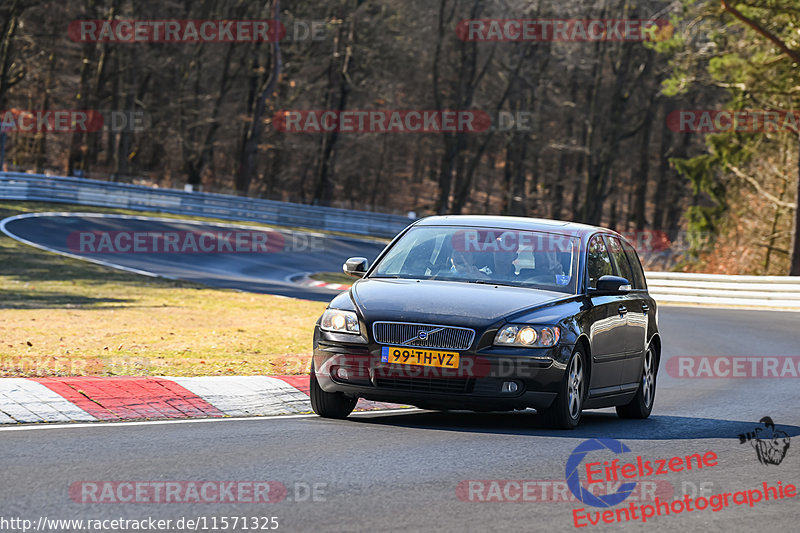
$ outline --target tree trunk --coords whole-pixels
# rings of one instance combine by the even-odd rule
[[[674,187],[670,187],[664,200],[667,206],[666,219],[666,227],[662,229],[667,231],[670,241],[674,241],[678,236],[680,229],[681,215],[684,209],[683,202],[686,191],[686,183],[682,182]],[[693,138],[693,134],[689,133],[684,133],[681,142],[678,146],[675,155],[676,158],[685,158],[689,151]],[[698,196],[694,195],[692,202],[697,201]]]
[[[12,72],[12,68],[14,61],[13,45],[15,34],[19,26],[19,18],[24,9],[28,7],[25,2],[18,0],[14,0],[9,7],[0,12],[3,16],[0,20],[0,30],[2,33],[0,43],[0,110],[5,110],[7,107],[7,94],[11,87],[20,81],[24,75],[24,70],[19,70]]]
[[[608,194],[609,180],[613,164],[617,156],[623,135],[620,130],[629,96],[625,87],[626,77],[630,65],[633,48],[630,43],[622,43],[617,62],[614,90],[610,96],[611,100],[610,110],[608,116],[599,116],[594,105],[592,117],[603,123],[598,125],[603,133],[598,146],[593,145],[588,158],[589,166],[587,170],[587,188],[583,216],[585,222],[592,225],[598,225],[602,217],[604,205]],[[602,68],[599,68],[595,79],[599,88],[602,76]]]
[[[636,230],[643,230],[646,225],[646,201],[649,176],[649,167],[651,131],[654,117],[655,97],[656,93],[654,90],[645,114],[645,125],[644,130],[641,135],[640,156],[638,174],[634,174],[634,196],[633,217]]]
[[[282,62],[279,40],[275,39],[272,45],[272,68],[268,78],[264,79],[260,87],[260,91],[254,94],[251,87],[251,95],[256,98],[251,107],[250,125],[247,129],[243,139],[238,170],[234,180],[235,189],[239,194],[246,195],[249,190],[253,179],[257,173],[256,157],[262,132],[263,115],[266,109],[266,99],[273,94],[281,72]],[[274,0],[272,8],[272,20],[277,22],[280,15],[280,0]]]
[[[527,148],[527,142],[525,142],[527,135],[525,132],[515,132],[509,139],[506,149],[507,154],[505,168],[506,181],[508,184],[508,193],[506,213],[512,216],[525,216],[527,212],[526,179],[525,161]]]
[[[667,205],[667,195],[670,185],[669,181],[671,176],[669,159],[672,154],[672,146],[673,138],[670,130],[667,124],[666,118],[673,108],[672,106],[665,104],[662,111],[660,121],[662,125],[659,151],[660,157],[658,176],[654,198],[654,206],[652,222],[652,228],[659,230],[666,230],[664,217]]]
[[[462,152],[466,149],[468,132],[459,131],[442,133],[444,149],[440,166],[437,212],[443,214],[460,211],[466,196],[471,191],[471,183],[463,183],[467,178],[463,172],[459,172],[459,168],[466,168],[461,159]],[[488,69],[479,71],[477,67],[478,45],[474,42],[459,41],[458,45],[459,55],[457,61],[457,79],[452,85],[454,95],[451,109],[466,110],[471,109],[476,89]],[[449,15],[445,16],[447,0],[441,0],[439,5],[437,41],[434,56],[432,85],[434,102],[436,110],[444,110],[447,106],[442,102],[440,71],[442,49],[446,39],[452,38],[450,27],[458,2],[454,3]],[[481,0],[473,0],[469,19],[478,19],[482,8]],[[456,196],[451,204],[451,195]]]
[[[567,115],[565,127],[565,136],[562,142],[562,146],[559,152],[557,164],[556,181],[553,191],[550,214],[550,218],[558,220],[562,219],[562,214],[564,203],[564,183],[567,176],[567,169],[568,163],[575,157],[566,146],[572,141],[574,134],[574,113],[570,112]],[[571,75],[572,82],[571,85],[570,102],[575,103],[578,97],[578,89],[579,85],[576,79]],[[577,109],[576,105],[573,109]]]
[[[797,193],[795,197],[796,205],[794,212],[794,228],[792,245],[791,249],[790,270],[789,275],[794,276],[800,276],[800,137],[798,140],[798,168]]]
[[[355,23],[351,20],[346,31],[343,24],[334,42],[334,50],[330,57],[328,79],[328,109],[334,109],[339,112],[344,111],[347,107],[347,102],[350,91],[349,69],[355,34]],[[335,183],[333,173],[333,161],[336,153],[335,149],[339,135],[336,130],[323,134],[321,141],[320,159],[317,167],[317,178],[313,201],[315,205],[329,206],[332,202],[335,190]],[[341,13],[339,19],[345,19],[344,13]]]
[[[82,46],[83,53],[81,59],[80,73],[78,93],[75,99],[75,109],[91,109],[87,102],[89,90],[90,68],[94,61],[96,46],[94,43],[88,42]],[[74,170],[79,169],[86,171],[84,144],[86,137],[86,133],[78,130],[71,133],[66,172],[68,176],[73,175]]]

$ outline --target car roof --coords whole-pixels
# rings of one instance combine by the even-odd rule
[[[561,234],[568,234],[582,238],[599,231],[617,234],[613,231],[605,228],[565,221],[523,217],[482,215],[441,215],[423,218],[416,222],[414,226],[456,226],[479,227],[528,231],[538,231]]]

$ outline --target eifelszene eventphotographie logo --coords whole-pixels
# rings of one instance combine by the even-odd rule
[[[596,507],[613,507],[625,501],[635,489],[638,481],[653,477],[717,466],[717,456],[715,452],[693,453],[687,455],[653,459],[645,459],[639,454],[630,461],[624,461],[619,458],[604,461],[596,460],[583,464],[589,452],[608,450],[618,455],[632,451],[624,444],[612,438],[594,438],[585,441],[578,445],[567,459],[565,473],[568,488],[582,503]],[[597,494],[590,489],[594,486],[603,482],[620,484],[615,493]],[[582,484],[579,473],[582,468],[586,473],[586,482]]]

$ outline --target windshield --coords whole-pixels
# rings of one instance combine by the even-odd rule
[[[540,232],[482,228],[424,226],[413,228],[397,241],[375,267],[369,277],[378,278],[428,279],[516,286],[543,289],[571,294],[576,294],[579,239],[571,236]]]

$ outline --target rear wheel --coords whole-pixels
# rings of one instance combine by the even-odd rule
[[[320,387],[316,377],[316,372],[312,363],[310,378],[310,398],[313,411],[321,417],[337,419],[344,419],[352,412],[356,405],[358,399],[349,397],[340,392],[329,393],[325,391]]]
[[[644,355],[642,379],[636,394],[629,404],[616,407],[616,412],[621,418],[636,419],[643,419],[648,418],[652,410],[656,389],[656,364],[655,355],[652,348],[648,347]]]
[[[586,389],[586,373],[584,357],[578,347],[570,359],[559,393],[551,406],[541,411],[541,417],[545,426],[557,429],[574,429],[580,421]]]

